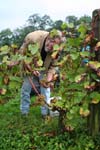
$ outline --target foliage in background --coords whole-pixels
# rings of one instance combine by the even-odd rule
[[[33,133],[33,131],[29,136],[29,130],[25,135],[23,130],[14,132],[13,130],[14,135],[10,134],[10,138],[12,142],[12,145],[9,145],[9,147],[17,148],[22,147],[21,142],[24,143],[23,141],[25,140],[25,149],[38,149],[43,148],[45,144],[46,148],[51,150],[50,148],[54,149],[54,148],[58,150],[58,146],[62,150],[66,148],[70,150],[78,150],[93,149],[99,150],[100,147],[99,144],[95,145],[95,143],[98,143],[98,136],[91,138],[93,137],[88,136],[87,132],[89,127],[88,125],[88,129],[85,123],[85,127],[84,125],[84,120],[86,121],[90,113],[89,104],[98,104],[100,101],[100,93],[96,88],[100,83],[100,77],[97,71],[100,67],[100,63],[96,61],[89,61],[88,65],[82,66],[82,60],[86,57],[95,59],[95,54],[94,50],[93,53],[83,52],[80,51],[83,43],[83,39],[85,38],[88,27],[84,23],[80,24],[77,29],[72,23],[63,23],[61,27],[66,37],[66,41],[65,45],[64,50],[61,55],[61,59],[55,65],[61,68],[60,70],[61,74],[61,83],[59,88],[55,89],[54,93],[51,95],[55,97],[51,102],[50,107],[54,110],[58,110],[60,115],[58,119],[58,133],[64,133],[64,135],[54,136],[49,142],[48,140],[48,136],[40,136],[39,133],[37,135],[37,131]],[[28,61],[27,57],[23,57],[14,51],[18,50],[16,45],[5,45],[0,48],[0,104],[4,104],[13,99],[19,92],[22,81],[22,79],[20,76],[20,66],[16,65],[14,68],[9,68],[9,64],[12,60],[14,61],[18,60],[20,61],[25,60],[27,63]],[[2,130],[1,132],[5,138],[2,138],[1,141],[5,140],[7,145],[7,138],[6,140],[7,133],[5,136]],[[16,138],[21,139],[19,142],[19,147],[15,144],[16,142]],[[84,126],[84,132],[86,129],[86,133],[82,133],[83,126]],[[81,125],[81,130],[79,133],[79,128]],[[62,98],[59,100],[56,98],[58,97]],[[48,142],[47,146],[45,142],[48,141]],[[67,130],[70,132],[66,134]],[[15,139],[12,140],[13,135]],[[64,140],[60,142],[61,138]],[[63,142],[67,144],[63,145]],[[37,49],[37,45],[35,48]],[[8,139],[8,143],[10,143],[9,141]],[[33,130],[33,128],[30,129]],[[91,79],[92,76],[92,81]]]
[[[58,29],[62,29],[61,26],[62,23],[64,23],[64,21],[60,20],[56,20],[54,21],[50,18],[51,17],[47,15],[41,16],[38,14],[34,14],[30,16],[29,17],[27,20],[25,25],[19,28],[17,28],[13,31],[10,30],[12,29],[5,29],[1,31],[0,32],[0,47],[6,45],[17,44],[17,45],[19,48],[24,38],[27,34],[27,33],[31,32],[35,30],[49,30],[49,31],[54,28]],[[84,16],[78,19],[77,17],[73,16],[68,16],[65,18],[65,23],[69,24],[73,24],[75,28],[81,24],[82,23],[84,23],[89,26],[88,27],[90,26],[91,18],[90,16]],[[68,33],[69,32],[72,30],[69,26],[69,28],[67,28]]]

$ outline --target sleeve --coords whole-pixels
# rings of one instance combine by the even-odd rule
[[[19,50],[19,52],[22,54],[26,54],[24,53],[28,50],[27,49],[29,43],[26,41],[25,40]]]

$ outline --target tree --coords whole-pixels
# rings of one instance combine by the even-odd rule
[[[34,14],[30,16],[29,17],[27,21],[29,26],[30,26],[30,25],[35,27],[35,29],[38,29],[38,27],[40,23],[41,18],[40,17],[38,14]]]
[[[67,16],[65,19],[65,21],[69,23],[73,23],[75,27],[77,25],[77,21],[78,21],[77,17],[73,16]]]
[[[62,27],[63,21],[62,20],[58,20],[54,22],[53,28],[55,28],[61,30],[61,25]]]
[[[21,28],[16,28],[18,29],[14,30],[13,34],[12,43],[17,44],[17,45],[19,48],[22,43],[26,35],[31,32],[35,30],[34,26],[28,26]]]
[[[51,16],[45,15],[41,18],[41,19],[39,27],[40,29],[44,29],[45,30],[53,27],[53,20],[49,17]]]
[[[29,25],[30,26],[34,26],[35,30],[39,29],[44,30],[45,30],[52,27],[53,23],[52,19],[47,15],[45,15],[42,17],[41,17],[37,14],[33,14],[35,15],[31,15],[28,19],[27,21]]]
[[[13,35],[12,31],[8,28],[9,29],[2,30],[0,33],[0,46],[6,45],[10,45],[11,43],[12,35]]]
[[[89,26],[91,26],[91,22],[92,20],[90,16],[85,15],[81,17],[80,17],[78,21],[78,24],[81,24],[82,22],[88,25]]]

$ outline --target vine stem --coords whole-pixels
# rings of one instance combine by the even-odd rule
[[[32,86],[33,90],[35,91],[38,96],[40,95],[33,82],[31,78],[32,77],[28,77],[29,81]]]
[[[38,96],[40,96],[40,94],[39,93],[32,80],[30,77],[28,77],[29,81],[32,86],[33,90],[35,91]],[[49,107],[51,106],[45,101],[45,104]]]

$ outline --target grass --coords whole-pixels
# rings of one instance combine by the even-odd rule
[[[27,117],[23,117],[20,113],[20,108],[19,110],[20,103],[20,99],[18,95],[17,97],[2,105],[0,105],[0,126],[0,150],[13,150],[11,149],[25,150],[32,149],[32,145],[35,150],[37,146],[37,142],[39,141],[39,136],[41,140],[42,135],[43,137],[48,136],[53,136],[54,134],[57,130],[57,123],[58,119],[55,118],[54,121],[52,118],[52,120],[50,119],[45,121],[42,119],[39,106],[35,107],[30,107],[30,112],[28,116]],[[30,100],[34,101],[35,97],[34,97]],[[33,144],[33,138],[36,143]],[[35,147],[33,146],[34,144],[35,146]]]
[[[26,117],[21,116],[19,107],[20,105],[20,99],[18,94],[15,98],[2,105],[0,105],[0,150],[99,150],[100,148],[100,140],[99,136],[95,138],[97,144],[94,143],[93,139],[89,136],[87,134],[84,129],[84,127],[76,130],[75,132],[69,133],[58,134],[58,118],[56,117],[49,119],[45,121],[41,118],[40,108],[39,106],[35,107],[30,107],[30,112],[28,116]],[[34,102],[35,98],[36,97],[32,97],[31,101]]]

